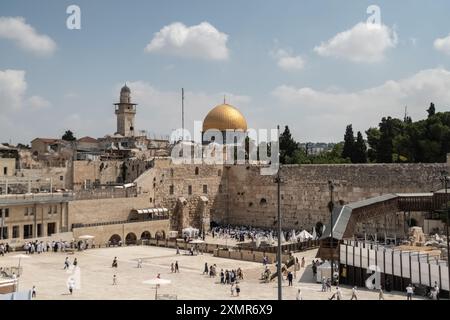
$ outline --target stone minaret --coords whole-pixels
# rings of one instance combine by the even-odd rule
[[[115,104],[115,113],[117,117],[117,133],[126,137],[130,137],[134,136],[135,130],[135,122],[136,108],[137,104],[131,103],[131,92],[129,88],[125,85],[121,90],[120,95],[120,102]]]

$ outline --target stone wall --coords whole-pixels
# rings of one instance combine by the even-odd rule
[[[110,199],[88,200],[78,200],[69,202],[69,227],[73,224],[87,224],[105,222],[123,221],[128,220],[131,210],[148,208],[152,207],[147,198],[143,197],[133,197],[131,198],[118,198]]]
[[[87,188],[89,188],[95,183],[104,184],[113,184],[117,183],[122,180],[122,167],[123,161],[112,160],[108,161],[88,161],[73,161],[72,165],[73,175],[73,190],[77,190],[84,189],[85,183]]]
[[[50,189],[50,185],[51,183],[54,189],[71,189],[71,176],[70,171],[67,166],[63,167],[44,167],[40,169],[24,169],[17,171],[16,177],[23,178],[22,181],[25,181],[24,188],[29,188],[26,182],[29,177],[31,180],[31,189]]]
[[[210,214],[212,221],[237,225],[249,225],[268,228],[276,227],[277,203],[277,186],[274,182],[274,177],[260,175],[260,167],[243,165],[238,166],[174,165],[168,160],[155,161],[155,166],[143,174],[135,181],[142,196],[151,199],[155,205],[169,208],[173,213],[171,224],[176,231],[181,228],[178,215],[187,211],[189,216],[188,221],[193,227],[198,227],[203,209],[199,209],[199,198],[205,195],[208,199],[207,210]],[[439,176],[441,171],[447,169],[447,164],[368,164],[366,165],[316,165],[284,166],[282,170],[283,184],[281,189],[283,222],[287,229],[299,229],[306,228],[310,230],[319,222],[326,224],[329,220],[328,204],[331,199],[327,180],[331,180],[335,183],[334,198],[335,202],[343,204],[390,193],[429,192],[440,188]],[[179,202],[181,197],[187,201],[185,211],[181,210]],[[207,193],[203,193],[203,185],[207,185]],[[192,186],[192,194],[188,193],[188,186]],[[199,172],[195,171],[198,166]]]
[[[332,180],[335,185],[334,194],[334,201],[343,204],[390,193],[429,192],[440,188],[439,173],[446,168],[446,164],[370,164],[368,165],[316,165],[286,166],[282,168],[283,183],[281,189],[283,224],[292,228],[305,228],[310,229],[319,222],[328,223],[329,217],[328,204],[330,200],[330,193],[327,180]],[[277,204],[277,185],[273,182],[273,177],[259,175],[259,168],[253,167],[237,166],[228,169],[228,189],[230,200],[227,221],[232,224],[271,227],[276,226]]]
[[[184,227],[190,226],[200,228],[203,216],[210,217],[208,216],[223,217],[226,215],[227,197],[227,180],[222,166],[218,165],[204,166],[206,165],[174,165],[167,159],[155,160],[154,167],[143,174],[135,181],[139,194],[151,200],[155,207],[165,207],[170,209],[173,213],[171,221],[171,226],[173,230],[180,230]],[[186,221],[184,224],[180,221],[180,215],[183,210],[179,207],[179,198],[184,198],[186,202],[188,217],[184,217]],[[208,201],[205,203],[200,197],[206,197]]]
[[[128,235],[133,233],[138,241],[144,232],[149,232],[151,237],[155,237],[156,233],[160,232],[164,238],[168,234],[169,228],[169,220],[160,220],[158,221],[149,221],[132,223],[128,223],[109,225],[90,227],[77,228],[73,229],[73,234],[75,239],[83,235],[90,235],[95,236],[95,244],[103,246],[108,242],[113,235],[118,235],[124,244]]]
[[[14,176],[16,172],[16,159],[14,158],[1,158],[0,156],[0,177],[3,177],[8,176],[6,177]]]

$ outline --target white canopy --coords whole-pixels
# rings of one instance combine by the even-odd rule
[[[196,244],[200,244],[205,243],[205,241],[198,239],[191,241],[188,243]]]
[[[171,280],[165,279],[156,278],[148,280],[147,280],[143,282],[143,284],[156,285],[161,285],[170,284],[171,282]]]
[[[314,236],[310,234],[310,233],[305,230],[303,230],[303,232],[302,230],[298,236],[300,238],[300,242],[301,241],[311,240],[314,239]]]
[[[90,240],[90,239],[94,239],[95,237],[96,236],[88,235],[83,235],[79,237],[79,239]]]
[[[166,208],[149,208],[147,209],[139,209],[135,211],[139,214],[156,214],[167,213],[169,210]]]

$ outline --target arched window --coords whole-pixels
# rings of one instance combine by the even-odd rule
[[[218,172],[218,176],[222,176],[222,170],[219,169]]]
[[[266,205],[267,204],[267,200],[264,198],[263,197],[260,201],[260,205]]]
[[[199,169],[197,166],[195,169],[195,175],[199,175]]]

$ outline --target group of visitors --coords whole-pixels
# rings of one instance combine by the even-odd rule
[[[5,253],[9,253],[10,251],[10,247],[8,243],[5,244],[1,243],[0,244],[0,255],[3,256],[4,256]]]
[[[229,271],[227,268],[225,271],[222,269],[221,268],[220,277],[220,283],[223,284],[233,284],[239,282],[236,280],[243,280],[244,278],[243,273],[241,268],[236,269],[238,270],[234,270],[234,269]]]
[[[208,265],[209,264],[205,263],[203,274],[204,275],[209,275],[210,278],[216,277],[217,275],[217,268],[216,264],[208,266]]]
[[[64,270],[69,269],[71,264],[70,265],[69,257],[66,257],[64,263]],[[77,258],[74,258],[72,265],[77,268],[78,262]]]
[[[35,240],[37,241],[29,242],[25,243],[23,247],[24,251],[28,254],[40,253],[49,252],[65,252],[70,249],[75,249],[81,251],[89,248],[89,245],[86,241],[79,240],[78,242],[74,240],[70,242],[59,240],[61,241],[49,241],[45,242]],[[90,246],[91,248],[96,245],[92,244]]]
[[[171,263],[171,273],[180,273],[178,261],[174,262],[176,263]]]

